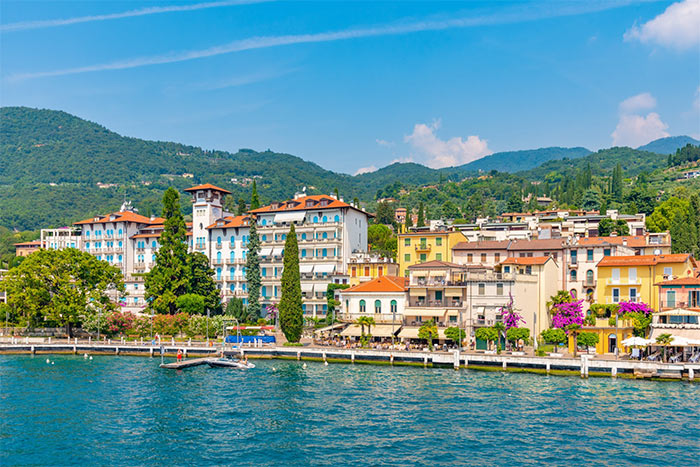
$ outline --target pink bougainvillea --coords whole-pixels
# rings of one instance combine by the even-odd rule
[[[584,318],[582,306],[583,299],[580,300],[554,305],[554,312],[552,318],[552,326],[556,328],[566,329],[568,326],[575,325],[582,326]]]
[[[648,317],[654,310],[647,304],[643,302],[635,302],[621,301],[619,304],[618,315],[624,315],[630,313],[641,313]]]
[[[517,312],[513,306],[513,299],[512,294],[509,293],[510,299],[508,304],[500,308],[500,312],[505,329],[507,330],[511,328],[517,328],[521,322],[525,322],[525,319]]]

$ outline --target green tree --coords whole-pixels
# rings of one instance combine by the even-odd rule
[[[418,208],[417,220],[416,227],[424,227],[425,225],[425,214],[424,205],[422,201],[421,201]]]
[[[366,316],[362,316],[357,319],[355,323],[361,327],[361,336],[364,337],[367,335],[371,336],[371,327],[377,324],[376,323],[373,317]],[[367,328],[367,333],[365,333],[365,325]]]
[[[523,202],[520,194],[518,191],[514,191],[507,201],[506,209],[510,212],[521,212],[523,209]]]
[[[672,253],[687,253],[696,254],[698,249],[698,240],[697,219],[692,214],[690,209],[682,209],[673,216],[670,227],[670,233],[672,241]]]
[[[449,219],[455,219],[461,216],[459,209],[455,203],[448,199],[442,206],[442,213],[444,218]]]
[[[215,271],[210,266],[209,260],[207,256],[198,252],[194,252],[187,255],[187,266],[186,271],[187,275],[186,290],[188,294],[194,294],[203,297],[204,301],[204,309],[201,313],[206,313],[206,309],[210,309],[210,314],[215,315],[220,314],[222,311],[220,291],[217,288],[214,278]]]
[[[656,343],[661,346],[663,347],[663,361],[666,362],[666,351],[667,347],[672,344],[673,339],[673,335],[667,333],[663,333],[656,337]]]
[[[191,315],[200,315],[204,314],[205,310],[205,299],[203,296],[196,294],[185,294],[178,297],[176,301],[176,305],[179,312],[184,313]]]
[[[550,300],[546,302],[547,307],[550,311],[551,314],[554,310],[556,305],[564,303],[569,303],[573,301],[573,297],[572,297],[570,292],[566,290],[559,290],[555,295],[550,297]]]
[[[439,338],[437,327],[433,320],[431,320],[422,324],[419,329],[418,334],[418,338],[427,340],[429,347],[432,351],[433,347],[432,341]]]
[[[405,232],[409,232],[410,228],[413,227],[412,216],[411,210],[407,208],[407,211],[404,223],[404,226]]]
[[[225,314],[232,317],[236,318],[240,323],[254,322],[256,318],[250,313],[249,313],[247,308],[244,304],[241,298],[233,297],[227,304]]]
[[[391,204],[387,202],[380,202],[377,206],[377,211],[375,219],[375,224],[393,225],[395,219],[394,216],[394,211]]]
[[[375,224],[369,226],[367,231],[369,248],[372,251],[378,252],[386,257],[396,258],[397,244],[397,238],[391,229],[385,225],[381,224]]]
[[[445,329],[445,336],[454,342],[458,343],[466,338],[466,332],[458,327],[449,327]]]
[[[257,221],[251,215],[249,237],[247,246],[248,248],[246,259],[246,272],[245,270],[248,292],[248,313],[258,318],[261,314],[260,296],[261,284],[261,280],[260,259],[259,255],[260,249],[260,241],[257,232]]]
[[[475,331],[475,337],[480,340],[487,342],[488,347],[491,348],[491,343],[495,342],[498,338],[498,332],[494,328],[490,327],[485,327],[481,328],[477,328]]]
[[[613,172],[611,184],[611,193],[614,200],[620,202],[622,201],[623,180],[623,176],[622,169],[620,163],[618,163],[615,168]]]
[[[255,180],[253,180],[252,190],[251,197],[250,210],[254,210],[260,208],[260,201],[257,189],[257,185]]]
[[[159,240],[160,246],[156,253],[156,263],[153,269],[145,276],[145,285],[146,299],[152,309],[158,313],[175,314],[177,310],[176,301],[178,297],[188,292],[187,256],[186,227],[180,208],[180,197],[178,191],[171,187],[165,191],[163,198],[163,207],[164,229]]]
[[[563,344],[567,342],[567,336],[564,330],[560,328],[552,328],[542,331],[541,336],[544,342],[556,345]]]
[[[303,317],[299,267],[299,255],[298,246],[294,224],[292,224],[285,243],[283,265],[284,267],[281,280],[282,296],[279,304],[280,322],[283,333],[289,342],[298,342],[301,336],[303,325]]]
[[[97,260],[93,255],[72,248],[61,250],[40,250],[30,255],[18,266],[9,270],[0,283],[0,289],[7,292],[8,307],[14,315],[13,319],[31,328],[41,325],[57,324],[65,327],[67,336],[72,337],[72,327],[80,323],[84,316],[93,314],[100,310],[110,311],[116,308],[114,303],[110,298],[110,294],[124,294],[125,290],[120,270],[104,261]]]
[[[506,332],[506,339],[512,343],[516,343],[518,340],[523,339],[526,343],[529,339],[530,335],[530,330],[527,328],[518,328],[512,327],[514,328],[509,328]]]
[[[599,341],[599,337],[597,333],[591,332],[580,332],[577,337],[576,341],[578,346],[586,349],[596,346]]]
[[[598,210],[600,207],[600,199],[601,195],[598,189],[594,188],[588,188],[584,193],[583,198],[581,202],[582,209],[590,211],[591,210]]]
[[[241,197],[241,198],[238,199],[238,205],[236,213],[237,216],[241,216],[244,215],[247,210],[247,205],[245,199]]]
[[[687,211],[690,207],[689,201],[675,196],[674,195],[657,206],[651,215],[646,218],[646,228],[652,232],[662,232],[670,230],[671,224],[675,215],[684,211]]]
[[[343,290],[351,287],[347,284],[343,284],[329,283],[327,286],[326,296],[327,300],[327,306],[328,308],[326,316],[326,321],[328,325],[334,324],[333,320],[335,309],[340,306],[340,302],[335,299],[335,290]]]

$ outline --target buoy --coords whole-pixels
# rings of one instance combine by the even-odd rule
[[[84,354],[84,359],[88,359],[88,355],[86,354]]]
[[[307,364],[305,363],[304,362],[302,368],[305,369],[307,368]]]
[[[50,359],[47,358],[46,361],[47,364],[50,364]]]
[[[327,366],[328,366],[328,362],[326,361],[324,361],[324,365]]]
[[[92,360],[94,358],[91,356],[89,356],[89,360]]]
[[[52,360],[51,365],[54,365],[54,362]]]
[[[276,368],[274,367],[272,367],[272,371],[275,372],[276,370]]]

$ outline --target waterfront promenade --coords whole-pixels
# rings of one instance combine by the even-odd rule
[[[285,346],[251,345],[238,348],[227,344],[224,350],[226,355],[246,355],[250,358],[274,358],[319,361],[334,363],[361,363],[390,365],[443,366],[488,370],[519,371],[548,374],[567,374],[585,377],[592,376],[655,378],[697,381],[700,376],[700,364],[654,362],[608,358],[585,354],[574,357],[562,355],[536,356],[528,355],[523,352],[496,353],[448,351],[408,351],[365,349],[351,349],[311,346],[289,347]],[[62,353],[75,354],[128,355],[154,357],[162,356],[172,358],[181,348],[185,358],[220,355],[222,348],[220,343],[166,341],[161,343],[115,340],[92,341],[72,339],[18,338],[5,338],[0,343],[0,354],[15,354],[19,353],[40,354]]]

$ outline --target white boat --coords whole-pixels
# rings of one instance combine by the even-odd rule
[[[246,362],[238,360],[234,360],[229,358],[220,358],[216,359],[207,360],[207,364],[211,367],[221,367],[230,368],[245,369],[249,369],[256,368],[254,364],[250,362]]]

